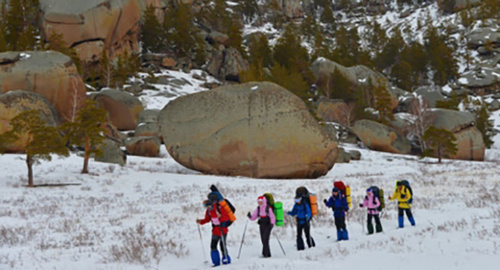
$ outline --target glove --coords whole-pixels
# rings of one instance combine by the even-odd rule
[[[388,198],[390,201],[392,199],[390,195]]]
[[[199,224],[200,224],[200,219],[196,219],[196,223]]]
[[[361,203],[360,202],[359,207],[363,207],[363,204]]]
[[[251,218],[251,213],[249,211],[247,214],[248,219],[249,218]]]
[[[288,212],[285,214],[290,215],[291,215],[291,212]]]
[[[327,201],[325,198],[323,201],[326,205]]]

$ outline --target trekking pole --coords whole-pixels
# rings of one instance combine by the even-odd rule
[[[242,246],[244,242],[244,239],[248,223],[248,219],[247,219],[244,230],[242,237],[242,238],[238,254],[237,258],[239,259],[240,257]]]
[[[221,234],[221,238],[223,249],[223,254],[224,252],[226,256],[229,256],[226,244],[225,239],[223,232],[222,227],[220,224],[219,227]],[[223,257],[224,259],[224,256]]]
[[[206,253],[205,253],[203,241],[201,231],[200,226],[201,225],[197,224],[198,226],[198,230],[200,237],[201,244],[204,257],[205,260],[204,263],[208,263],[208,261],[206,257]]]
[[[286,254],[282,245],[277,235],[275,235],[277,234],[273,232],[273,233],[279,244],[285,256],[286,256]]]

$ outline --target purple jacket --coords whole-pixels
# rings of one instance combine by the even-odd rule
[[[361,207],[367,207],[367,213],[370,214],[375,215],[379,214],[379,211],[376,209],[380,206],[380,202],[378,198],[379,197],[375,197],[372,191],[369,191],[365,197]]]
[[[264,198],[262,206],[257,206],[257,207],[253,212],[250,218],[251,221],[255,220],[260,217],[261,218],[268,216],[269,216],[271,224],[273,224],[273,226],[276,222],[276,220],[273,209],[272,208],[267,206],[267,203],[265,199]]]

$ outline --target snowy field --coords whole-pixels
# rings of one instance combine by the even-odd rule
[[[79,174],[84,160],[76,155],[62,159],[56,157],[52,162],[43,162],[35,167],[35,184],[76,183],[71,186],[26,188],[26,167],[21,155],[0,155],[0,269],[206,269],[212,266],[204,261],[209,259],[210,225],[201,226],[203,247],[195,219],[203,216],[204,210],[201,203],[206,197],[210,184],[216,184],[224,195],[235,204],[237,221],[229,228],[228,245],[233,264],[220,267],[227,269],[301,269],[305,267],[333,269],[497,269],[500,261],[500,136],[496,136],[494,148],[487,151],[487,162],[444,160],[443,164],[437,164],[435,159],[420,160],[412,156],[396,155],[359,149],[354,145],[343,145],[348,149],[358,149],[362,154],[362,159],[348,164],[336,164],[327,175],[315,180],[260,180],[241,177],[220,177],[203,175],[180,166],[164,151],[161,158],[145,158],[130,156],[125,167],[91,161],[88,175]],[[320,205],[319,214],[312,222],[312,234],[318,246],[298,252],[295,247],[295,225],[292,219],[285,220],[285,227],[274,229],[271,244],[272,258],[259,258],[262,249],[256,222],[249,222],[240,258],[236,258],[247,219],[244,215],[256,207],[256,198],[265,192],[272,192],[277,200],[283,201],[285,210],[292,208],[295,189],[303,184],[318,195],[318,203],[329,196],[333,181],[340,178],[352,187],[353,206],[349,213],[348,228],[351,240],[337,243],[332,213]],[[366,188],[374,184],[384,189],[387,197],[398,179],[408,179],[412,185],[415,196],[413,210],[417,226],[397,229],[396,202],[388,203],[382,215],[383,233],[368,236],[364,227],[365,211],[357,208]],[[494,115],[498,129],[500,115],[498,110]],[[286,255],[281,250],[276,237],[281,241]]]

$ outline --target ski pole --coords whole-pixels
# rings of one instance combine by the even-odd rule
[[[285,256],[286,256],[286,254],[282,245],[279,239],[276,234],[276,233],[273,232],[273,233],[279,244]]]
[[[241,241],[239,250],[237,258],[239,259],[240,257],[242,246],[244,242],[244,239],[248,223],[248,219],[247,219],[244,230],[242,237],[242,240]]]
[[[198,230],[200,237],[201,244],[204,257],[205,260],[204,263],[208,263],[208,261],[206,257],[206,253],[205,253],[203,241],[201,231],[200,226],[201,225],[197,224],[198,226]]]

